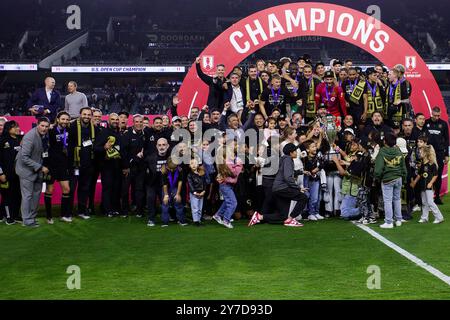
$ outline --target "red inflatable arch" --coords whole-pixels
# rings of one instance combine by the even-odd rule
[[[221,63],[227,67],[227,72],[231,71],[231,67],[237,65],[254,52],[274,42],[293,37],[304,36],[317,36],[330,37],[350,43],[370,53],[386,66],[392,67],[396,64],[400,63],[406,66],[407,70],[406,76],[411,83],[413,88],[411,100],[415,112],[422,112],[428,117],[433,106],[441,107],[443,120],[448,119],[442,96],[434,78],[423,60],[409,43],[393,30],[384,24],[365,14],[356,10],[333,4],[308,2],[304,3],[294,3],[272,7],[253,14],[237,22],[217,37],[200,55],[203,61],[202,68],[206,73],[211,72],[216,64]],[[198,78],[194,64],[186,76],[180,89],[179,95],[181,99],[178,114],[187,114],[192,106],[202,106],[207,102],[208,87]]]

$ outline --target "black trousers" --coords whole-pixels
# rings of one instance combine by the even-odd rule
[[[264,201],[262,207],[261,213],[264,217],[273,213],[275,211],[273,210],[275,207],[275,203],[272,191],[273,181],[270,182],[272,183],[268,183],[263,186],[264,190],[264,194],[265,196]]]
[[[122,172],[120,168],[120,163],[116,160],[104,161],[101,172],[102,192],[102,204],[105,215],[106,214],[120,211],[120,188],[122,176]]]
[[[445,155],[447,154],[443,153],[439,152],[440,153],[436,153],[436,158],[438,166],[438,174],[437,179],[435,185],[435,194],[436,198],[440,198],[440,192],[442,184],[442,174],[443,174]]]
[[[18,177],[13,177],[8,180],[10,186],[6,189],[0,189],[2,197],[2,205],[4,208],[4,213],[5,217],[10,219],[17,220],[20,216],[21,193],[20,184]]]
[[[92,181],[93,167],[85,167],[79,169],[79,175],[74,175],[74,171],[70,172],[73,174],[70,183],[70,207],[69,211],[71,216],[73,209],[75,195],[75,190],[77,194],[78,214],[87,214],[87,203],[89,195],[91,182]]]
[[[131,188],[131,198],[134,199],[137,209],[137,214],[142,214],[143,212],[145,200],[145,175],[142,173],[146,170],[143,168],[135,167],[131,167],[130,172],[128,176],[122,175],[121,192],[121,196],[122,214],[128,215],[130,208],[129,202],[130,194],[130,186]]]
[[[161,194],[162,196],[162,187],[158,184],[154,185],[147,185],[146,192],[147,197],[148,215],[148,219],[154,222],[155,222],[156,212],[156,201],[157,197],[159,198],[161,203],[162,203]]]
[[[279,209],[279,215],[284,218],[284,220],[288,217],[291,201],[297,201],[297,202],[290,216],[293,218],[300,216],[308,201],[308,197],[297,188],[292,188],[290,187],[285,189],[279,190],[273,193],[275,197],[278,209]]]
[[[95,206],[95,196],[97,184],[98,179],[101,171],[100,166],[98,163],[94,163],[94,165],[92,173],[92,178],[90,183],[89,196],[89,202],[88,207],[90,208],[91,212],[94,212]]]

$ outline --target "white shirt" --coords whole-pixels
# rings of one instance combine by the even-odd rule
[[[239,86],[232,86],[233,93],[230,102],[230,107],[232,112],[236,113],[240,110],[243,110],[243,100],[242,93]]]
[[[49,102],[51,101],[51,96],[52,90],[50,90],[44,89],[46,90],[46,94]]]

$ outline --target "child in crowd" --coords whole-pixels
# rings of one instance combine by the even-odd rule
[[[418,182],[421,193],[422,205],[422,215],[418,223],[424,223],[428,222],[429,211],[431,210],[435,218],[433,223],[438,224],[444,221],[443,215],[435,203],[433,198],[434,196],[434,183],[436,182],[438,169],[435,152],[433,147],[429,145],[420,147],[420,153],[422,161],[417,177],[411,182],[411,187],[414,188]]]
[[[237,206],[237,200],[233,189],[237,181],[239,175],[243,168],[242,160],[237,157],[237,148],[236,143],[231,143],[218,150],[219,156],[223,156],[219,164],[218,162],[218,173],[217,180],[219,184],[219,190],[223,197],[223,203],[219,209],[213,217],[214,220],[228,228],[233,228],[231,220]]]
[[[189,186],[191,208],[193,221],[195,226],[201,226],[201,219],[202,215],[203,201],[206,191],[205,186],[206,188],[205,177],[205,172],[202,166],[199,166],[198,160],[194,158],[190,160],[190,171],[187,177],[188,182]]]
[[[184,206],[183,206],[181,193],[183,185],[183,175],[184,173],[181,166],[175,164],[170,156],[167,161],[167,166],[162,167],[161,171],[162,175],[162,197],[163,199],[161,207],[162,213],[162,227],[167,227],[170,219],[169,214],[169,209],[172,204],[175,209],[178,221],[181,226],[186,226],[187,224],[185,220]]]
[[[308,140],[303,143],[307,153],[307,157],[303,158],[304,164],[304,187],[308,189],[309,202],[308,205],[308,213],[309,211],[308,219],[313,221],[321,220],[325,218],[319,214],[319,209],[320,177],[320,171],[323,165],[317,154],[317,147],[316,143],[312,140]]]

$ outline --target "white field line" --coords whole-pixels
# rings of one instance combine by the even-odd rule
[[[387,239],[375,231],[368,227],[364,225],[358,224],[354,222],[356,226],[365,231],[375,238],[377,239],[387,246],[400,254],[420,267],[424,269],[450,286],[450,277],[446,275],[439,270],[430,265],[407,251]]]

